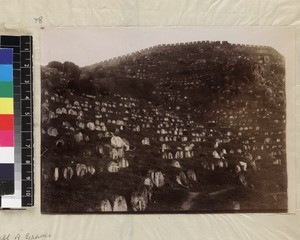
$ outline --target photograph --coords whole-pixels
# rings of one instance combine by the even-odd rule
[[[43,28],[41,34],[41,210],[45,214],[141,214],[164,213],[172,214],[191,213],[235,213],[288,212],[288,183],[286,147],[286,61],[280,41],[284,36],[273,36],[264,28],[164,27],[105,27],[99,28]]]

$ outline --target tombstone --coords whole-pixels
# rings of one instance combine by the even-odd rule
[[[72,168],[70,167],[66,167],[63,172],[63,175],[66,180],[68,180],[72,179],[72,178],[74,174],[74,172]]]
[[[253,157],[251,153],[247,152],[246,154],[245,152],[245,157],[250,163],[253,159]]]
[[[241,168],[243,171],[247,171],[247,163],[243,161],[239,161],[239,163],[241,167]]]
[[[182,170],[179,174],[181,181],[184,185],[188,186],[189,182],[188,184],[188,178],[187,178],[185,173],[184,173]]]
[[[113,161],[112,161],[108,163],[107,166],[107,171],[110,172],[114,173],[119,172],[120,168],[118,164],[119,163],[117,163]]]
[[[88,135],[85,135],[84,133],[83,137],[84,141],[88,142],[90,140]]]
[[[59,108],[56,109],[56,114],[62,115],[60,114],[62,114],[62,110]]]
[[[281,165],[282,163],[281,159],[277,159],[273,161],[273,165]]]
[[[103,146],[99,145],[97,145],[96,148],[96,152],[102,156],[104,155],[104,150]]]
[[[233,210],[237,210],[235,211],[241,210],[240,203],[236,201],[235,200],[232,204],[232,205]]]
[[[152,186],[151,188],[147,187],[147,189],[145,186],[143,193],[148,203],[149,202],[152,200],[153,191],[152,190]]]
[[[119,160],[118,163],[120,168],[125,168],[129,167],[129,163],[128,160],[127,160],[124,158],[123,158]]]
[[[65,145],[65,143],[63,139],[58,139],[60,140],[55,141],[55,145],[58,147],[61,147]]]
[[[82,122],[78,122],[77,125],[79,128],[84,129],[85,128],[85,124]]]
[[[83,141],[83,134],[80,132],[76,134],[74,134],[74,138],[76,142],[77,143],[81,143],[79,142]]]
[[[123,139],[117,136],[114,136],[112,137],[110,143],[111,141],[111,146],[115,147],[116,148],[121,148],[125,146],[125,144],[123,140],[121,140]]]
[[[112,207],[110,201],[107,199],[103,199],[105,200],[101,200],[100,204],[100,208],[98,205],[95,209],[96,210],[100,210],[102,212],[112,212]]]
[[[213,151],[213,153],[212,154],[214,158],[219,159],[221,158],[217,151]]]
[[[113,211],[116,212],[123,212],[127,211],[127,204],[125,198],[122,196],[116,196],[113,201]]]
[[[109,150],[109,154],[110,158],[114,160],[118,159],[118,153],[117,149],[113,148],[110,148]]]
[[[184,152],[184,157],[187,158],[191,158],[191,154],[189,150],[187,151],[186,149]]]
[[[182,183],[180,175],[176,175],[176,182],[180,185],[184,187],[189,187],[187,186]]]
[[[222,160],[218,160],[217,165],[219,168],[223,168],[224,166],[224,162]]]
[[[167,150],[167,145],[166,144],[162,144],[161,147],[162,152],[165,152],[163,151]]]
[[[176,151],[175,155],[175,159],[180,159],[181,158],[180,151]]]
[[[54,172],[54,181],[57,181],[59,177],[59,168],[57,167],[55,167]]]
[[[197,178],[194,170],[189,169],[187,172],[187,176],[190,181],[197,182]]]
[[[143,185],[147,186],[150,190],[153,186],[153,183],[150,177],[146,177],[143,182]]]
[[[163,175],[161,171],[156,171],[151,175],[151,179],[155,186],[159,188],[163,186],[165,184],[165,180]]]
[[[47,131],[48,135],[51,136],[56,137],[58,134],[58,130],[57,129],[53,127],[49,127]]]
[[[166,159],[173,159],[173,155],[170,151],[168,154],[168,158]]]
[[[131,204],[133,211],[145,211],[145,210],[147,206],[148,198],[147,193],[145,194],[144,192],[136,191],[132,193],[131,198]]]
[[[265,144],[270,144],[271,143],[271,139],[269,138],[265,138],[264,143]]]
[[[185,142],[189,139],[185,136],[181,138],[182,143],[183,142]],[[183,135],[181,134],[180,134],[178,135]]]
[[[241,172],[241,166],[240,165],[236,165],[235,170],[236,174],[237,173]]]
[[[136,132],[140,132],[140,126],[138,126],[140,125],[136,126],[135,130]]]
[[[87,166],[87,172],[92,175],[94,175],[96,171],[94,166]]]
[[[124,148],[123,147],[121,148],[117,148],[117,153],[119,158],[124,158]]]
[[[87,124],[87,128],[89,128],[91,130],[95,130],[95,124],[91,122],[88,122]]]
[[[129,140],[127,140],[124,138],[122,138],[123,143],[125,148],[125,151],[129,151],[130,149],[130,145],[128,141]]]
[[[239,180],[243,185],[247,187],[248,184],[246,178],[242,173],[240,176],[239,174]]]
[[[146,137],[142,140],[142,144],[145,145],[150,145],[150,139]]]
[[[81,164],[80,163],[76,164],[76,174],[78,177],[82,177],[86,175],[87,171],[87,166],[85,164]]]
[[[181,166],[179,162],[174,160],[173,162],[172,160],[171,166],[177,168],[181,168]]]
[[[215,165],[212,161],[211,164],[211,168],[210,168],[213,172],[215,169]]]

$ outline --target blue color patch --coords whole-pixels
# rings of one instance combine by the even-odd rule
[[[11,48],[0,48],[0,64],[13,64],[13,49]]]
[[[0,164],[0,180],[14,180],[14,164]]]
[[[13,65],[8,65],[0,64],[0,81],[4,81],[6,82],[13,81]]]

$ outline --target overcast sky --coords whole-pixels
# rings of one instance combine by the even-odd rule
[[[261,27],[257,28],[251,27],[182,27],[142,27],[136,28],[46,28],[42,30],[41,41],[41,61],[42,65],[47,65],[47,63],[54,60],[62,62],[70,60],[81,67],[93,64],[110,58],[119,56],[162,43],[170,43],[209,40],[214,41],[228,41],[232,43],[238,43],[271,46],[284,55],[288,53],[289,49],[289,39],[294,36],[290,28],[270,27]]]

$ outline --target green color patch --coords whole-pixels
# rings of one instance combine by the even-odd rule
[[[11,98],[13,97],[13,82],[0,82],[0,97]]]

